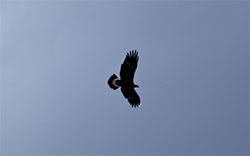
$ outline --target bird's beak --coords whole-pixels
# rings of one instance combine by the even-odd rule
[[[137,85],[133,86],[136,88],[139,88],[139,86]]]

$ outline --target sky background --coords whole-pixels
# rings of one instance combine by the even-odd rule
[[[63,154],[67,155],[108,154],[125,154],[143,155],[150,154],[183,155],[203,154],[248,155],[249,123],[249,5],[248,0],[232,1],[133,1],[122,1],[118,2],[110,1],[8,1],[1,1],[1,148],[2,154],[35,155]],[[119,74],[120,66],[124,59],[127,51],[138,49],[140,58],[134,81],[141,87],[136,90],[141,98],[142,104],[140,108],[132,108],[124,98],[119,90],[114,91],[108,87],[107,81],[111,74]]]

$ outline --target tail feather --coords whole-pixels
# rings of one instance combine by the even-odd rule
[[[109,87],[115,90],[120,87],[119,81],[120,81],[118,77],[114,74],[112,75],[111,76],[108,81],[108,83]]]

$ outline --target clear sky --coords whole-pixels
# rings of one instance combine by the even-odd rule
[[[2,97],[1,101],[2,125],[1,130],[3,154],[33,155],[64,154],[68,155],[105,154],[169,154],[188,155],[199,154],[222,154],[227,155],[248,154],[249,122],[249,23],[249,4],[247,0],[231,1],[195,1],[122,1],[118,2],[110,1],[30,1],[5,1],[1,2],[1,87]],[[126,51],[138,49],[140,58],[134,81],[141,87],[136,90],[141,98],[142,104],[140,108],[132,108],[124,98],[119,90],[113,91],[107,86],[107,81],[111,74],[119,74],[120,66],[125,57]]]

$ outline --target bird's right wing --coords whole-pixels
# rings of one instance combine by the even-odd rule
[[[123,81],[126,81],[133,84],[133,80],[134,76],[137,66],[138,60],[139,60],[138,53],[136,50],[133,50],[128,53],[127,54],[125,59],[122,65],[121,64],[120,76]]]
[[[128,101],[132,107],[138,107],[140,104],[140,98],[138,94],[136,92],[134,88],[122,87],[121,90],[125,98],[129,100]]]

